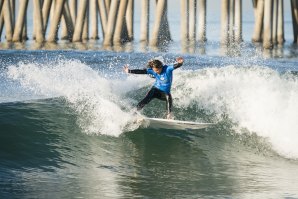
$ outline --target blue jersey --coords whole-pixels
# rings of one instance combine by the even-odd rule
[[[171,87],[173,78],[173,75],[174,65],[164,65],[160,74],[157,73],[152,69],[151,68],[147,69],[147,74],[149,74],[153,76],[156,80],[153,86],[162,91],[168,94],[170,94]]]

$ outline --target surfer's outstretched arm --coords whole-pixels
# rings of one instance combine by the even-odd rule
[[[127,65],[126,64],[123,68],[123,69],[126,73],[139,74],[147,74],[147,69],[132,69],[134,70],[129,69]]]
[[[181,57],[177,57],[176,59],[176,63],[174,65],[174,69],[176,69],[182,66],[184,61],[185,60]]]

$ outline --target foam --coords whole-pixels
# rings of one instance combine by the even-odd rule
[[[123,132],[127,130],[133,130],[139,126],[131,124],[131,122],[134,118],[128,101],[121,99],[121,95],[133,88],[131,83],[126,87],[124,86],[120,89],[118,88],[120,80],[113,81],[105,78],[96,71],[79,61],[71,60],[73,61],[61,61],[52,67],[51,64],[40,66],[34,63],[25,64],[20,62],[17,66],[12,66],[8,67],[8,77],[20,83],[22,87],[30,90],[37,95],[41,95],[51,97],[61,96],[65,98],[67,102],[74,110],[78,116],[78,123],[85,133],[104,134],[114,136],[118,136]]]
[[[259,136],[266,137],[272,145],[273,149],[282,155],[291,158],[298,158],[298,122],[296,121],[298,117],[298,79],[291,75],[282,75],[271,69],[259,66],[243,67],[228,66],[220,68],[211,68],[195,71],[188,71],[176,73],[176,79],[173,88],[173,95],[177,104],[181,107],[187,107],[194,104],[200,108],[216,113],[219,119],[222,115],[226,114],[236,123],[242,128],[246,128],[251,132],[256,132]]]

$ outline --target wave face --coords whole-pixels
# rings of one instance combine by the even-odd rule
[[[239,134],[248,131],[268,140],[274,150],[281,155],[290,158],[298,158],[297,140],[298,136],[298,124],[295,119],[298,115],[298,106],[296,102],[298,98],[298,85],[296,76],[288,73],[282,73],[267,67],[255,65],[241,67],[234,64],[223,66],[195,69],[195,65],[191,65],[192,70],[183,69],[175,71],[172,92],[174,102],[176,119],[210,122],[220,122],[229,119],[233,124],[232,130]],[[132,121],[136,120],[133,114],[134,106],[144,95],[154,80],[142,75],[131,75],[127,76],[123,74],[120,67],[102,66],[105,69],[93,68],[77,60],[61,60],[56,63],[41,64],[35,63],[20,63],[7,67],[6,78],[14,82],[15,87],[21,87],[31,98],[48,98],[63,97],[67,105],[73,109],[77,116],[77,123],[86,134],[104,134],[114,136],[118,136],[124,132],[135,130],[140,126]],[[154,117],[163,117],[164,102],[155,101],[144,109],[144,114]]]
[[[0,198],[54,198],[136,198],[267,198],[284,198],[298,198],[297,187],[297,167],[298,151],[297,147],[298,125],[295,121],[298,113],[297,62],[290,59],[272,60],[264,60],[257,57],[245,57],[237,58],[185,55],[185,63],[183,67],[174,71],[174,77],[172,89],[174,115],[177,119],[184,120],[217,123],[211,128],[193,131],[141,128],[135,113],[135,106],[144,96],[155,80],[145,75],[128,75],[122,72],[122,64],[130,64],[130,68],[141,68],[149,59],[161,55],[156,53],[76,52],[45,51],[37,52],[12,51],[1,54],[0,87]],[[146,116],[153,117],[164,117],[166,107],[164,101],[152,100],[140,113]],[[171,63],[177,55],[167,54],[163,56],[165,63]]]

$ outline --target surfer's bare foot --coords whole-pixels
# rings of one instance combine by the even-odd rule
[[[169,113],[169,115],[168,113],[166,118],[169,119],[174,119],[174,117],[173,113]]]

